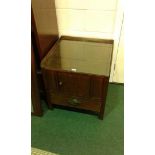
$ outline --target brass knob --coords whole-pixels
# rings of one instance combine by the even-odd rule
[[[62,86],[63,82],[59,81],[59,86]]]
[[[72,98],[68,100],[68,103],[71,105],[76,106],[80,104],[80,101],[75,98]]]

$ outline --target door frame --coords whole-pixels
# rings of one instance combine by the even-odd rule
[[[112,62],[111,67],[110,78],[109,82],[113,82],[113,80],[115,69],[117,57],[119,45],[121,34],[122,27],[124,19],[124,11],[122,6],[123,4],[122,5],[122,0],[118,0],[116,15],[115,25],[113,37],[114,41],[114,46],[113,51]]]

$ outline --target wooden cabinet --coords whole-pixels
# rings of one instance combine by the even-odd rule
[[[89,89],[90,78],[87,76],[78,74],[68,73],[58,72],[58,82],[57,80],[59,89],[60,92],[66,94],[64,93],[69,94],[73,96],[87,96],[89,95],[89,91],[88,87]]]
[[[52,107],[53,104],[66,106],[68,107],[72,107],[80,109],[88,110],[93,111],[99,113],[100,111],[101,105],[104,104],[105,94],[107,90],[108,82],[108,78],[104,77],[97,77],[93,75],[89,75],[73,73],[69,73],[56,71],[52,71],[48,73],[47,74],[46,69],[44,72],[43,70],[44,80],[46,84],[46,92],[47,94],[49,107],[53,108]],[[105,91],[104,87],[105,88],[107,89]],[[103,117],[102,115],[101,118]]]
[[[96,40],[83,38],[71,37],[61,37],[41,62],[41,65],[48,103],[51,108],[55,105],[74,108],[75,109],[79,109],[91,111],[97,113],[100,119],[103,119],[104,110],[109,79],[110,68],[111,64],[111,60],[113,45],[113,40]],[[96,54],[94,59],[93,55]]]

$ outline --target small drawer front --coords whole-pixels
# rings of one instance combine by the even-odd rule
[[[90,86],[90,77],[86,75],[76,74],[68,73],[64,73],[60,72],[59,74],[58,72],[58,87],[60,92],[65,94],[69,94],[75,96],[89,96]]]
[[[101,102],[100,102],[96,100],[94,100],[90,98],[75,97],[67,95],[61,94],[62,93],[58,94],[51,93],[53,94],[48,94],[50,100],[50,104],[60,105],[69,107],[73,107],[79,109],[89,110],[97,112],[101,111],[100,110]]]

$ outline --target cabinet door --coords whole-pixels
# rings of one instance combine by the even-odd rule
[[[102,94],[102,90],[103,88],[102,89],[103,78],[99,78],[94,76],[93,78],[92,76],[91,85],[91,89],[92,87],[91,92],[91,96],[95,98],[101,98]]]
[[[108,77],[102,77],[92,76],[91,83],[91,97],[97,99],[102,100],[103,99],[106,92],[105,88],[107,88],[109,79]]]
[[[47,92],[57,92],[58,88],[57,90],[58,87],[57,86],[57,79],[56,72],[51,71],[47,70],[42,70],[44,80],[45,88]]]
[[[61,93],[68,94],[75,96],[82,96],[80,97],[85,96],[89,96],[90,81],[90,77],[86,75],[70,73],[66,73],[60,72],[58,74],[58,84],[59,90]]]

